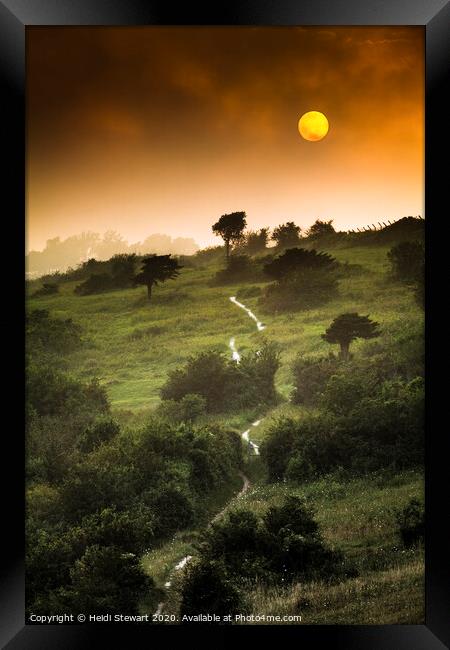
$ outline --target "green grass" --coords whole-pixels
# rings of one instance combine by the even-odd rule
[[[70,317],[82,326],[87,343],[85,347],[61,361],[65,369],[82,380],[97,377],[105,387],[114,408],[133,411],[153,408],[160,402],[159,391],[166,380],[169,371],[179,366],[191,355],[209,348],[215,348],[228,353],[229,338],[235,336],[239,352],[257,349],[263,336],[281,344],[282,365],[276,376],[277,387],[283,399],[288,399],[292,389],[291,364],[297,353],[315,355],[327,353],[331,347],[320,336],[335,316],[346,311],[360,311],[380,322],[384,340],[388,340],[409,328],[420,328],[423,316],[413,299],[412,292],[400,285],[386,282],[386,248],[363,247],[331,250],[339,260],[362,265],[362,271],[340,281],[340,295],[322,308],[294,314],[264,315],[257,306],[257,298],[248,298],[244,301],[268,327],[260,334],[254,324],[243,311],[229,301],[229,296],[236,294],[241,284],[224,287],[209,286],[209,281],[217,269],[214,265],[204,269],[184,268],[176,281],[170,281],[156,288],[151,302],[147,301],[145,287],[82,297],[73,294],[76,282],[62,284],[58,295],[28,299],[29,309],[40,308],[49,309],[52,316]],[[356,355],[368,343],[356,342],[352,348]]]
[[[305,485],[281,484],[266,485],[258,482],[241,498],[232,502],[230,509],[248,509],[262,516],[270,506],[280,504],[286,495],[304,496],[314,507],[317,520],[326,543],[333,548],[342,550],[358,570],[358,576],[337,584],[328,585],[322,582],[271,586],[242,584],[252,615],[302,615],[302,624],[421,624],[424,620],[424,556],[422,548],[403,549],[396,532],[395,511],[405,505],[413,497],[423,499],[423,475],[415,470],[396,474],[378,473],[350,480],[331,475]],[[196,555],[195,547],[182,536],[153,554],[146,567],[162,581],[169,575],[171,569],[185,554]],[[167,596],[167,612],[176,614],[179,603],[183,571],[176,572]],[[252,473],[261,481],[261,472],[255,467]]]

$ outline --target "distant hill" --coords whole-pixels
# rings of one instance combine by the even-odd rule
[[[141,242],[130,244],[118,233],[114,231],[108,231],[103,236],[94,232],[85,232],[62,240],[58,237],[48,240],[45,248],[41,251],[30,251],[26,256],[26,264],[27,276],[32,277],[57,271],[63,272],[71,267],[75,267],[90,258],[94,258],[98,260],[106,260],[117,254],[129,253],[144,254],[155,253],[159,254],[188,255],[194,254],[199,248],[194,239],[181,237],[173,238],[164,234],[152,234]]]

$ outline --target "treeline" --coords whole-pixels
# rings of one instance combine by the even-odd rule
[[[54,369],[53,355],[68,354],[83,343],[80,331],[71,321],[55,319],[41,310],[28,321],[30,341],[27,351],[27,467],[26,598],[28,612],[47,614],[57,611],[103,613],[137,613],[140,606],[153,609],[161,596],[152,579],[142,571],[140,555],[164,542],[177,531],[193,525],[205,518],[205,496],[234,480],[242,462],[242,449],[239,435],[221,427],[196,426],[192,423],[175,423],[164,417],[153,416],[145,425],[134,431],[123,431],[112,415],[104,388],[96,381],[82,383]]]

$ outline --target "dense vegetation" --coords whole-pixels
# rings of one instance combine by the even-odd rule
[[[237,213],[229,239],[228,261],[221,245],[175,261],[176,280],[161,284],[150,301],[134,279],[146,268],[142,258],[128,253],[105,261],[91,260],[74,269],[29,283],[27,340],[27,609],[36,613],[67,611],[151,613],[163,599],[167,611],[177,614],[207,612],[304,613],[304,622],[418,623],[422,621],[423,527],[423,315],[417,296],[423,286],[422,221],[406,219],[377,232],[337,233],[329,222],[316,222],[305,234],[290,222],[275,229],[274,248],[266,248],[271,234],[265,229],[253,234],[241,228],[245,213]],[[241,471],[250,478],[252,488],[209,528],[205,524],[241,486]],[[261,334],[246,314],[228,299],[234,295],[257,314],[267,311],[267,328]],[[241,443],[240,434],[250,427],[250,438],[260,446],[261,456],[255,456]],[[174,572],[174,566],[186,555],[195,557],[185,571]],[[230,359],[230,338],[235,336],[241,362]],[[89,295],[95,283],[103,284],[100,294]]]

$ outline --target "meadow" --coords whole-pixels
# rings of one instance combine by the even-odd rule
[[[204,268],[186,267],[176,281],[163,284],[155,289],[152,301],[148,302],[144,288],[120,290],[103,294],[81,297],[72,293],[77,282],[61,283],[58,295],[28,299],[29,309],[48,309],[53,317],[70,318],[82,326],[87,345],[60,361],[63,369],[83,380],[97,377],[105,387],[114,409],[134,412],[155,407],[160,402],[159,391],[170,371],[183,363],[189,356],[211,348],[227,353],[230,338],[234,336],[239,352],[258,349],[262,337],[245,313],[229,301],[229,296],[235,296],[243,285],[208,286],[208,282],[221,265],[216,263]],[[258,313],[257,299],[253,297],[242,299],[259,317],[266,326],[263,336],[278,343],[281,348],[282,365],[276,376],[276,385],[280,395],[287,399],[292,388],[290,364],[297,354],[326,354],[331,347],[319,337],[336,315],[346,311],[355,311],[366,314],[381,324],[384,340],[407,337],[409,330],[420,331],[423,316],[412,295],[400,285],[386,282],[388,247],[352,247],[345,249],[328,250],[340,261],[361,265],[360,271],[340,281],[340,295],[322,307],[304,312],[265,316]],[[355,341],[354,354],[368,343]],[[37,281],[30,284],[33,289],[40,285]]]

